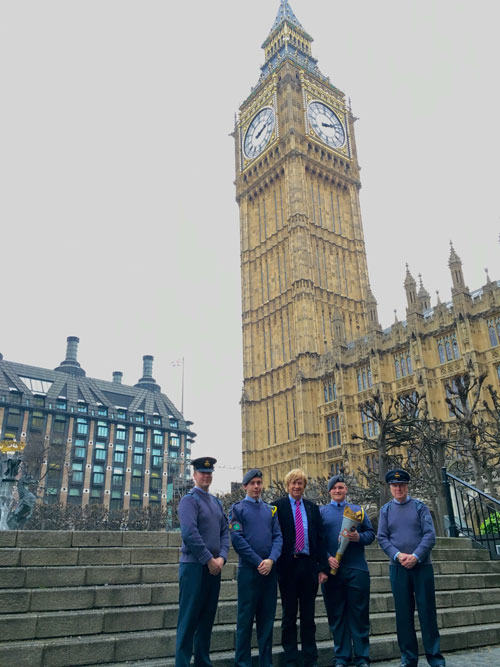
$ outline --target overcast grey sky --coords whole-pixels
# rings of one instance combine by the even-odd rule
[[[193,455],[215,455],[220,461],[212,489],[222,489],[241,477],[240,397],[242,384],[238,213],[234,188],[233,116],[258,79],[264,54],[260,48],[277,14],[279,0],[194,0],[184,3],[143,0],[0,1],[0,236],[2,314],[0,349],[5,359],[53,368],[64,358],[66,336],[80,336],[79,360],[89,376],[109,379],[113,370],[123,370],[125,383],[134,384],[141,375],[143,354],[154,354],[154,377],[179,408],[181,372],[170,362],[185,356],[185,414],[198,434]],[[420,271],[434,304],[436,288],[443,301],[451,298],[448,262],[450,238],[463,261],[466,282],[472,290],[485,283],[484,267],[498,280],[500,219],[498,172],[500,137],[498,2],[482,0],[363,0],[290,0],[297,18],[314,38],[313,52],[323,73],[352,100],[362,181],[361,203],[371,281],[383,327],[392,324],[394,307],[405,318],[404,277],[406,261],[416,278]]]

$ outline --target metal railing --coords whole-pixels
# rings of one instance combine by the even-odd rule
[[[446,468],[442,468],[442,477],[447,506],[449,525],[449,537],[469,537],[477,545],[489,550],[491,558],[500,560],[500,500],[496,499],[461,479],[447,472]]]

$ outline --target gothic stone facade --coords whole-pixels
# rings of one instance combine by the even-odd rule
[[[240,211],[243,351],[242,442],[244,469],[262,467],[266,483],[281,478],[293,467],[300,466],[311,476],[327,475],[344,463],[352,469],[372,464],[372,453],[351,442],[351,432],[369,431],[374,425],[363,423],[357,406],[377,390],[390,396],[419,389],[427,392],[433,414],[445,417],[443,381],[462,371],[465,362],[488,368],[493,382],[498,382],[495,351],[489,343],[488,323],[498,317],[498,286],[491,283],[471,296],[465,288],[461,274],[453,276],[453,304],[439,304],[432,311],[423,286],[418,293],[409,271],[405,284],[410,300],[407,321],[382,332],[378,321],[376,300],[370,290],[358,193],[361,188],[354,132],[354,117],[343,93],[321,73],[311,51],[312,40],[295,16],[287,0],[282,0],[275,22],[263,46],[265,58],[258,84],[241,106],[234,133],[236,158],[236,192]]]

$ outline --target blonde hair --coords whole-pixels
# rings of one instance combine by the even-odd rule
[[[298,479],[302,479],[304,482],[304,489],[307,485],[307,479],[306,475],[302,469],[297,468],[290,471],[286,476],[284,480],[285,487],[287,491],[290,484]]]

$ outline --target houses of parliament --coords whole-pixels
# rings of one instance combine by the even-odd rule
[[[240,213],[243,353],[242,440],[244,471],[257,466],[263,470],[265,484],[281,478],[292,468],[301,466],[309,477],[324,476],[343,467],[353,472],[375,465],[376,449],[352,440],[352,433],[376,436],[376,427],[359,409],[378,390],[385,399],[425,392],[431,417],[448,419],[445,385],[468,369],[489,374],[486,383],[500,389],[500,283],[487,278],[484,286],[470,291],[464,276],[461,258],[452,245],[449,256],[451,301],[433,304],[422,282],[418,284],[408,267],[403,281],[407,299],[406,319],[384,329],[379,322],[376,299],[370,288],[359,199],[360,179],[352,112],[344,95],[321,71],[311,49],[312,37],[305,31],[287,0],[281,0],[277,16],[263,45],[265,59],[258,82],[240,108],[234,134],[236,157],[236,195]]]

